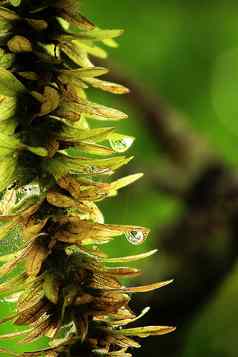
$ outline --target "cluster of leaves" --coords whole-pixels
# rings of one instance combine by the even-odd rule
[[[19,263],[24,262],[24,271],[0,284],[0,296],[10,296],[16,299],[16,313],[0,322],[12,321],[17,325],[27,326],[24,331],[1,336],[0,339],[13,338],[20,335],[23,343],[31,342],[43,336],[50,337],[49,347],[44,350],[27,352],[21,356],[91,356],[95,355],[114,356],[130,356],[127,348],[140,346],[133,336],[144,337],[172,332],[172,327],[157,326],[126,329],[126,325],[136,320],[147,312],[148,307],[137,317],[128,306],[131,293],[152,291],[166,285],[171,281],[127,288],[121,285],[119,278],[136,276],[141,272],[136,268],[118,267],[114,265],[144,259],[156,251],[129,257],[111,258],[101,251],[100,246],[120,236],[124,236],[133,244],[141,244],[149,233],[147,228],[104,224],[103,216],[96,203],[108,197],[116,195],[118,190],[139,179],[141,174],[131,175],[109,183],[108,177],[132,159],[122,155],[134,143],[132,137],[117,133],[113,127],[92,128],[89,124],[91,120],[108,122],[122,120],[128,117],[123,112],[91,102],[87,98],[85,90],[90,86],[118,94],[128,93],[126,87],[97,78],[107,72],[106,68],[95,67],[91,61],[91,57],[105,58],[106,52],[96,44],[101,43],[107,46],[116,46],[114,38],[121,34],[121,30],[100,30],[80,14],[77,0],[11,0],[0,2],[0,119],[0,190],[2,194],[0,205],[0,238],[4,239],[12,229],[18,228],[21,247],[12,253],[1,257],[0,276],[6,276],[17,267]]]

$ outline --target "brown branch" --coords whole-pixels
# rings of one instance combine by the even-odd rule
[[[215,153],[210,152],[208,145],[204,139],[194,133],[192,129],[188,127],[183,117],[169,108],[159,96],[155,95],[147,88],[136,82],[126,75],[121,74],[126,72],[117,66],[110,64],[106,64],[112,69],[108,77],[109,79],[115,81],[124,85],[130,89],[130,92],[127,96],[127,101],[143,115],[141,117],[145,126],[150,130],[151,135],[158,144],[159,147],[176,166],[184,169],[194,167],[194,159],[196,164],[212,160],[216,157]]]

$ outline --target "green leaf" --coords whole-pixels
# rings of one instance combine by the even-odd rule
[[[120,167],[126,164],[131,160],[134,158],[132,157],[118,156],[110,158],[96,159],[92,158],[86,158],[82,156],[75,159],[65,157],[61,159],[67,167],[74,171],[80,170],[84,170],[90,174],[97,173],[97,171],[110,170],[115,170]]]
[[[0,133],[0,156],[4,156],[10,154],[19,149],[23,149],[23,145],[19,139],[14,135],[6,135],[2,133]]]
[[[80,51],[84,51],[88,54],[98,58],[103,59],[107,58],[107,52],[103,49],[100,47],[93,45],[92,44],[90,40],[89,41],[85,40],[80,40],[76,39],[78,40],[73,40],[72,43],[74,47],[74,49],[80,52]]]
[[[82,80],[86,81],[86,77],[88,79],[100,76],[108,72],[109,71],[105,68],[101,67],[90,67],[88,68],[84,68],[68,70],[64,70],[60,71],[58,78],[62,83],[72,86],[73,84],[82,88],[88,87],[87,86]]]
[[[43,288],[45,295],[49,301],[50,301],[54,304],[57,304],[59,296],[59,282],[56,278],[55,274],[47,272],[44,277]]]
[[[45,148],[41,147],[37,147],[27,146],[26,147],[28,150],[36,155],[40,156],[41,157],[46,157],[48,156],[48,152]]]
[[[87,117],[93,118],[99,120],[105,121],[109,120],[116,121],[128,118],[128,116],[124,113],[118,110],[85,100],[77,98],[77,102],[63,101],[55,114],[69,120],[76,121],[80,119],[80,115],[83,114]]]
[[[84,48],[84,50],[81,49],[69,42],[63,42],[60,46],[60,48],[63,53],[68,56],[70,60],[74,62],[76,64],[82,67],[92,67],[93,65],[89,59],[87,53],[87,52]]]
[[[115,38],[120,36],[123,34],[124,30],[120,29],[107,30],[103,30],[98,28],[96,28],[90,31],[84,31],[78,32],[80,37],[82,38],[86,38],[91,39],[95,41],[101,41]]]
[[[10,235],[14,228],[16,228],[17,223],[13,220],[9,222],[1,222],[0,227],[0,240],[4,239]],[[0,211],[2,216],[3,211],[2,210],[2,206]],[[0,285],[0,293],[2,290],[2,285]]]
[[[167,326],[148,326],[144,327],[141,327],[128,329],[124,329],[118,330],[118,333],[123,335],[130,336],[136,336],[141,338],[145,338],[145,337],[162,335],[170,333],[175,331],[176,329],[175,327]]]
[[[117,290],[126,293],[143,293],[153,291],[159,289],[168,285],[172,283],[173,281],[174,280],[169,280],[167,281],[166,281],[155,283],[150,284],[141,286],[131,287],[123,287],[119,289],[112,289],[115,291]]]
[[[1,40],[2,40],[8,37],[12,28],[12,23],[11,23],[7,20],[1,17],[0,18],[0,32]]]
[[[108,73],[108,70],[106,68],[100,67],[90,67],[88,68],[84,68],[68,70],[64,70],[60,71],[60,74],[58,78],[59,78],[63,81],[70,81],[70,80],[79,78],[80,79],[97,77],[102,75]]]
[[[114,128],[110,127],[101,128],[89,129],[82,130],[75,127],[65,126],[63,128],[62,132],[58,133],[58,138],[62,139],[64,141],[75,143],[79,142],[84,141],[95,143],[98,143],[108,139],[113,131],[114,131]]]
[[[130,318],[128,318],[120,320],[110,321],[113,326],[121,326],[129,324],[136,321],[140,319],[144,316],[150,311],[150,307],[147,307],[143,309],[141,313],[137,316],[132,315]]]
[[[18,80],[16,78],[11,72],[3,68],[0,68],[0,95],[2,95],[10,97],[14,97],[27,91],[23,84]]]
[[[16,126],[17,128],[17,123],[14,117],[7,119],[0,121],[0,132],[5,135],[13,135],[15,132]]]
[[[85,30],[91,30],[95,27],[93,23],[85,17],[82,15],[80,13],[78,2],[77,2],[70,0],[66,0],[68,1],[63,3],[63,6],[61,13],[62,18],[66,20],[68,22],[72,24],[72,25]],[[59,1],[59,7],[62,7],[62,6]]]
[[[111,183],[110,185],[112,189],[117,191],[118,190],[131,184],[140,179],[144,174],[142,173],[137,173],[139,174],[135,174],[124,177],[117,180]]]
[[[106,263],[124,263],[133,262],[145,259],[149,257],[150,257],[158,252],[158,250],[156,249],[154,250],[148,251],[148,252],[136,255],[130,256],[121,257],[113,258],[102,258],[102,261]]]
[[[2,293],[5,293],[9,291],[12,293],[12,291],[17,290],[21,290],[26,286],[24,286],[27,279],[27,274],[25,273],[23,273],[11,279],[10,280],[0,284],[0,292],[2,296]]]
[[[22,143],[19,138],[14,135],[7,135],[3,133],[0,133],[0,156],[8,155],[17,150],[24,150],[22,149],[28,150],[33,153],[39,156],[45,157],[48,156],[48,152],[45,148],[29,146]]]
[[[0,96],[0,122],[4,121],[11,118],[11,117],[15,116],[16,113],[17,101],[15,97],[12,97]]]
[[[116,48],[118,47],[118,43],[113,39],[107,39],[102,41],[104,45],[105,45],[112,48]]]
[[[88,176],[109,175],[113,174],[114,170],[115,170],[122,166],[127,164],[133,157],[127,158],[123,156],[116,157],[104,159],[90,159],[82,157],[77,157],[77,159],[70,158],[58,155],[56,155],[53,159],[47,162],[46,163],[47,170],[57,179],[69,173],[78,174],[82,174]]]
[[[3,335],[0,335],[0,339],[2,340],[3,338],[4,340],[15,339],[17,337],[22,337],[27,334],[28,334],[34,330],[35,329],[32,328],[22,331],[15,332]]]
[[[122,236],[131,231],[135,231],[136,230],[142,232],[145,238],[149,235],[149,230],[143,227],[130,226],[126,225],[117,225],[107,224],[93,223],[86,220],[82,220],[78,217],[63,217],[58,224],[67,225],[67,229],[65,232],[64,228],[56,233],[55,237],[60,241],[73,244],[85,245],[98,244],[104,244],[110,241],[115,237]]]
[[[37,73],[36,72],[28,71],[21,71],[16,73],[19,73],[17,74],[24,78],[29,80],[34,81],[39,80],[39,77]]]
[[[115,152],[113,150],[105,146],[94,144],[89,143],[85,142],[81,142],[77,144],[76,143],[76,147],[70,147],[66,149],[58,151],[61,153],[69,157],[75,158],[84,154],[82,153],[87,153],[87,154],[103,156],[111,155]]]
[[[117,94],[126,94],[130,91],[126,87],[118,84],[106,81],[101,80],[94,78],[84,78],[84,81],[90,84],[92,87],[101,89],[102,90],[110,93]]]
[[[11,155],[12,156],[7,156],[1,159],[0,162],[0,192],[1,192],[7,188],[17,177],[16,178],[17,164],[17,158]]]
[[[21,0],[9,0],[12,6],[13,5],[15,7],[16,7],[20,6],[21,2]]]
[[[15,55],[10,53],[6,53],[3,49],[0,48],[0,67],[2,67],[6,69],[10,68],[12,66],[15,59]]]

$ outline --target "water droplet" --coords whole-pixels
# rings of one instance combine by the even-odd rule
[[[85,168],[87,169],[85,170],[88,175],[110,175],[114,172],[110,169],[106,168],[102,168],[95,166],[91,165],[93,166],[89,166]]]
[[[32,183],[19,187],[11,187],[7,189],[2,198],[0,202],[0,214],[3,215],[9,215],[14,214],[21,211],[25,209],[31,205],[40,198],[41,194],[42,194],[40,184],[37,182],[32,182]]]
[[[119,134],[113,134],[109,140],[111,146],[113,150],[120,153],[123,152],[127,151],[131,146],[133,143],[135,139],[132,137]]]
[[[146,238],[146,236],[143,232],[143,231],[134,230],[134,231],[129,232],[125,233],[125,235],[127,239],[131,244],[135,245],[139,245],[143,243]]]

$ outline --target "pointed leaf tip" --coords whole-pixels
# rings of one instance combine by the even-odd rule
[[[24,86],[11,72],[6,69],[2,67],[0,69],[0,95],[6,96],[9,97],[14,97],[19,94],[26,92],[26,88]]]

